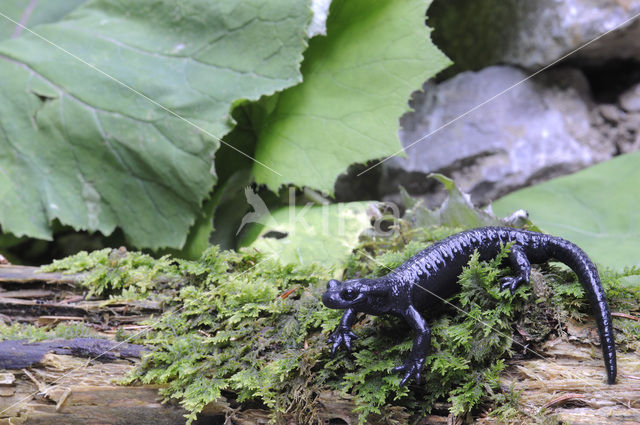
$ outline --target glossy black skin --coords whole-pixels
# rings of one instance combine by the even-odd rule
[[[422,314],[459,291],[458,277],[476,249],[479,253],[481,261],[495,258],[506,243],[513,242],[508,258],[515,275],[501,279],[501,288],[515,291],[520,284],[529,282],[531,265],[555,259],[569,266],[577,275],[592,305],[598,327],[609,384],[614,384],[616,376],[616,360],[614,336],[611,317],[605,294],[596,268],[585,252],[574,244],[561,238],[535,232],[505,227],[483,227],[462,232],[437,242],[418,253],[386,276],[375,279],[355,279],[342,282],[335,280],[329,281],[322,300],[326,307],[345,310],[340,323],[329,339],[332,346],[332,355],[343,343],[349,351],[352,341],[358,337],[350,330],[358,312],[376,315],[391,314],[404,317],[416,332],[411,354],[404,364],[393,369],[404,373],[402,386],[414,377],[419,382],[421,370],[430,347],[430,329]]]

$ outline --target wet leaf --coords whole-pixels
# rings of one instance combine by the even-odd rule
[[[310,20],[309,2],[279,0],[162,2],[154,0],[127,1],[97,0],[85,3],[59,21],[33,28],[47,41],[27,33],[0,43],[0,224],[5,232],[45,239],[52,238],[51,222],[57,220],[78,230],[99,231],[106,235],[121,226],[129,242],[137,247],[182,247],[191,224],[201,215],[201,205],[216,181],[211,164],[218,141],[231,127],[229,110],[240,99],[255,100],[302,81],[298,67],[306,44],[305,32]],[[136,89],[135,93],[115,80]]]
[[[620,268],[640,264],[640,197],[638,197],[638,182],[640,182],[640,153],[633,153],[615,158],[568,176],[557,178],[532,187],[520,190],[501,198],[493,204],[494,211],[501,215],[508,214],[519,208],[525,208],[530,214],[531,219],[544,231],[565,238],[575,243],[587,252],[593,260],[604,265]]]
[[[3,0],[0,8],[0,12],[7,17],[0,16],[0,40],[17,37],[27,32],[19,24],[28,28],[41,24],[55,22],[87,0],[51,0],[47,1],[19,0]]]
[[[504,222],[494,215],[491,211],[483,210],[473,205],[468,194],[461,191],[452,180],[441,174],[433,173],[427,177],[436,179],[445,186],[447,196],[441,206],[432,210],[426,207],[421,200],[411,198],[404,188],[400,188],[404,204],[408,209],[404,218],[412,223],[415,227],[444,226],[458,228],[472,228],[484,226],[489,226],[504,225]]]
[[[345,171],[350,164],[388,156],[402,150],[397,134],[399,128],[398,119],[408,108],[408,100],[412,91],[419,89],[422,83],[450,64],[449,60],[430,42],[429,30],[425,25],[425,12],[430,2],[420,0],[373,1],[367,0],[332,1],[327,27],[327,37],[314,37],[310,42],[302,67],[304,83],[281,93],[276,109],[266,119],[259,136],[255,157],[277,171],[282,175],[271,173],[263,168],[254,166],[256,180],[274,190],[287,183],[309,187],[332,193],[336,177]]]
[[[283,207],[272,212],[270,217],[263,221],[265,225],[250,246],[265,255],[274,255],[283,264],[291,263],[305,265],[316,263],[326,266],[337,266],[343,264],[357,244],[359,235],[371,225],[367,210],[372,203],[367,201],[326,205]]]

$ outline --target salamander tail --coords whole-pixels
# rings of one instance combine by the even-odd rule
[[[576,274],[590,301],[598,327],[602,351],[608,377],[608,383],[613,384],[616,378],[617,370],[614,334],[611,316],[605,293],[596,267],[584,251],[574,244],[566,240],[554,237],[549,240],[548,252],[550,256],[562,262],[571,268]]]

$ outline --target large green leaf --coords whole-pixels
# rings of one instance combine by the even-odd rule
[[[51,222],[56,219],[75,228],[108,234],[120,225],[131,244],[141,247],[182,246],[189,227],[200,214],[201,203],[216,182],[210,166],[219,141],[215,140],[230,131],[230,106],[240,99],[255,99],[300,82],[299,70],[310,13],[307,0],[187,1],[175,3],[156,0],[96,0],[85,3],[59,22],[35,27],[46,41],[29,33],[0,43],[0,220],[3,231],[46,239],[51,237]],[[136,93],[113,80],[116,79],[135,89]]]
[[[367,212],[372,203],[368,201],[325,205],[282,207],[270,213],[269,217],[263,217],[261,230],[250,246],[269,256],[274,256],[283,264],[293,263],[306,265],[317,263],[327,266],[338,266],[343,264],[357,244],[361,233],[371,226],[370,217]]]
[[[282,174],[274,174],[263,168],[254,166],[256,180],[275,190],[287,183],[316,188],[332,194],[335,178],[351,164],[392,155],[401,149],[397,134],[399,116],[408,109],[407,102],[411,92],[419,88],[424,81],[449,64],[448,59],[429,41],[429,31],[425,24],[425,12],[429,2],[422,0],[337,0],[332,3],[327,24],[327,36],[312,38],[302,68],[305,83],[282,92],[275,110],[266,120],[261,131],[256,149],[256,158]]]
[[[490,211],[480,209],[473,205],[468,194],[463,192],[452,180],[439,173],[432,173],[426,178],[432,178],[440,182],[443,186],[447,195],[440,207],[433,209],[429,209],[424,205],[422,200],[412,198],[404,188],[400,188],[403,203],[407,210],[403,218],[408,221],[415,227],[443,226],[463,228],[471,228],[483,226],[500,225],[505,224]]]
[[[87,0],[2,0],[2,4],[0,7],[0,12],[10,19],[0,16],[0,40],[11,37],[18,37],[26,31],[19,25],[30,27],[45,23],[55,22]]]
[[[531,220],[544,231],[568,239],[583,248],[595,261],[605,265],[621,268],[625,266],[640,265],[640,198],[638,194],[638,186],[640,182],[640,152],[621,156],[571,175],[559,178],[512,193],[494,202],[493,209],[497,214],[506,215],[521,207],[530,213]]]

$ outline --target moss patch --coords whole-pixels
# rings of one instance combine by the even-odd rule
[[[38,327],[31,324],[19,323],[15,323],[10,325],[0,322],[0,340],[25,340],[30,342],[34,342],[55,339],[95,338],[99,335],[91,328],[83,323],[60,323],[53,327],[45,326]]]
[[[173,260],[167,257],[156,260],[142,254],[116,251],[81,254],[53,264],[49,269],[87,272],[85,284],[95,293],[117,297],[159,297],[167,308],[163,315],[150,323],[152,330],[134,341],[156,347],[126,381],[164,384],[162,396],[177,399],[190,413],[188,418],[191,422],[206,405],[224,395],[234,409],[261,406],[271,409],[275,421],[283,421],[285,412],[303,423],[320,423],[318,395],[328,390],[352,395],[361,424],[374,416],[379,423],[392,423],[400,418],[419,419],[434,408],[436,402],[445,402],[452,413],[462,416],[493,407],[494,414],[506,421],[523,414],[517,410],[517,395],[499,387],[498,376],[509,356],[527,356],[524,345],[534,346],[553,335],[561,334],[567,319],[585,320],[591,312],[573,273],[552,264],[536,268],[533,285],[520,287],[514,295],[499,290],[497,280],[510,272],[500,265],[509,247],[494,261],[482,262],[474,255],[459,279],[463,290],[429,318],[432,329],[432,350],[427,359],[422,383],[399,387],[401,377],[390,370],[403,362],[411,349],[414,334],[402,319],[361,315],[353,330],[359,337],[351,354],[342,350],[332,359],[326,340],[343,312],[325,308],[320,300],[327,281],[344,271],[345,278],[383,275],[432,242],[462,229],[451,228],[415,229],[400,221],[398,234],[388,239],[365,238],[341,271],[319,266],[284,265],[256,251],[231,252],[210,247],[198,261]],[[638,268],[619,273],[603,270],[603,283],[609,295],[612,310],[631,315],[639,310],[638,291],[626,284],[627,277],[640,275]],[[621,350],[637,349],[640,326],[637,321],[615,319]]]

